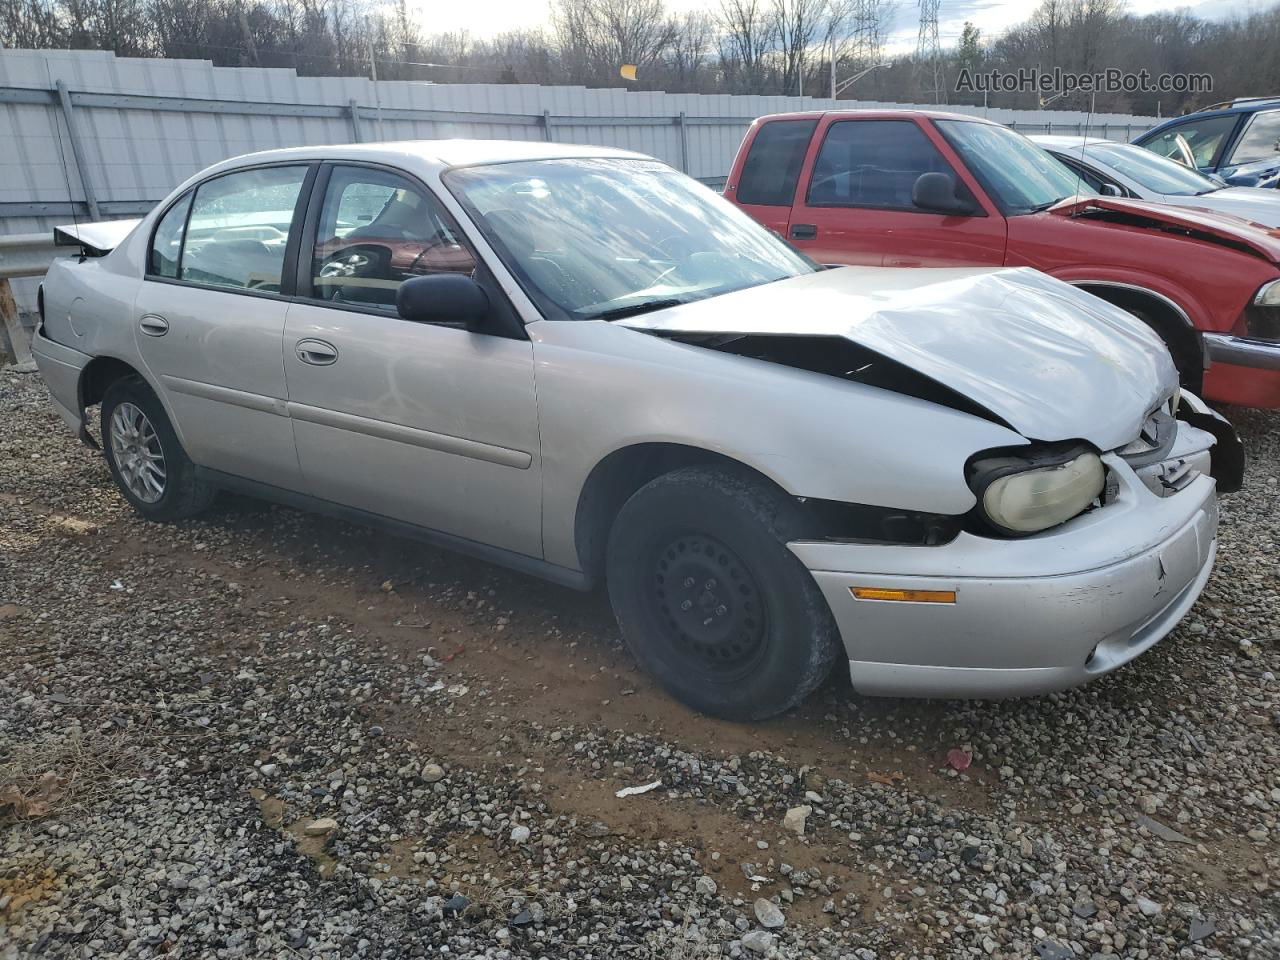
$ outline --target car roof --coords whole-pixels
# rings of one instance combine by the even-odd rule
[[[992,121],[976,115],[945,111],[893,108],[848,108],[850,109],[801,111],[773,114],[760,117],[757,123],[785,119],[818,119],[828,116],[853,116],[875,119],[898,119],[916,117],[924,117],[936,120],[966,120],[999,125]]]
[[[1139,135],[1145,137],[1187,120],[1210,118],[1221,116],[1235,116],[1280,110],[1280,98],[1260,98],[1225,106],[1216,106],[1170,118]]]
[[[1096,137],[1087,137],[1071,135],[1029,135],[1028,139],[1040,146],[1049,149],[1078,151],[1082,148],[1101,146],[1121,148],[1130,147],[1136,150],[1144,149],[1122,141],[1117,141]]]
[[[425,166],[439,171],[456,167],[535,160],[585,158],[653,159],[645,155],[615,148],[536,141],[446,139],[310,146],[268,150],[236,157],[217,165],[219,169],[295,160],[348,160],[389,163],[403,165],[408,161],[420,169]]]

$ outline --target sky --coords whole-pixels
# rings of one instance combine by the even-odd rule
[[[465,30],[477,37],[487,37],[510,29],[546,26],[548,17],[546,0],[468,0],[464,3],[441,3],[437,0],[410,0],[411,6],[421,5],[424,28],[430,33]],[[1034,0],[940,0],[939,35],[944,47],[956,44],[965,20],[971,21],[987,36],[994,36],[1026,17],[1034,6]],[[1128,7],[1132,13],[1141,14],[1172,9],[1187,9],[1199,15],[1217,19],[1271,6],[1275,0],[1175,0],[1129,0]],[[897,0],[894,23],[889,32],[888,53],[908,52],[915,47],[918,28],[918,5],[916,0]],[[673,12],[714,8],[718,0],[666,0],[666,7]]]

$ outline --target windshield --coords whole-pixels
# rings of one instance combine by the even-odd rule
[[[1007,216],[1037,212],[1071,196],[1097,196],[1094,191],[1049,154],[1022,136],[1002,126],[974,121],[940,120],[937,125],[977,178],[996,201]]]
[[[1206,176],[1184,165],[1153,153],[1143,148],[1125,144],[1091,144],[1085,148],[1086,157],[1098,160],[1147,189],[1160,194],[1179,196],[1195,196],[1219,189],[1219,185]]]
[[[721,294],[815,271],[817,266],[709,189],[658,161],[588,158],[494,164],[450,171],[444,180],[546,317],[562,319],[606,319]]]

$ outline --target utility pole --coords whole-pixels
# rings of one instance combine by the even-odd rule
[[[946,96],[941,59],[938,20],[940,0],[918,0],[920,13],[919,27],[916,54],[916,72],[925,71],[926,78],[931,74],[934,103],[946,103]]]

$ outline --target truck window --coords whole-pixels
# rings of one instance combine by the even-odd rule
[[[817,120],[781,120],[765,123],[754,137],[737,186],[736,198],[739,203],[781,206],[791,206],[799,176],[810,140],[817,124]]]
[[[832,124],[818,154],[809,188],[807,202],[813,206],[843,206],[911,210],[916,209],[912,200],[913,187],[918,177],[927,172],[953,173],[948,163],[916,123],[909,120],[850,120]]]

